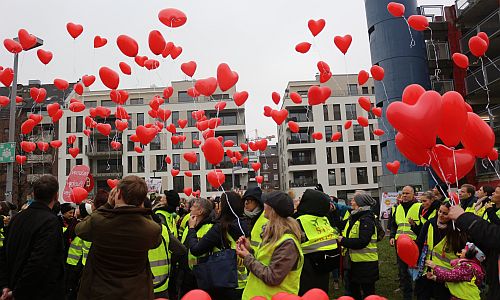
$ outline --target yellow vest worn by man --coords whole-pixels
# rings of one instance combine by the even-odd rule
[[[148,255],[150,267],[153,275],[153,283],[154,293],[164,292],[168,289],[171,264],[170,266],[171,254],[169,248],[169,233],[167,227],[163,224],[161,233],[162,241],[160,245],[156,249],[149,250]]]
[[[421,203],[414,202],[411,206],[407,213],[406,213],[402,204],[398,205],[395,212],[395,221],[397,225],[397,231],[395,237],[396,241],[398,239],[399,235],[403,234],[407,234],[412,240],[416,240],[417,238],[416,234],[411,230],[411,226],[408,220],[409,217],[414,220],[417,225],[421,224],[420,214],[419,214]]]
[[[322,251],[338,249],[337,241],[338,235],[330,224],[330,223],[327,217],[319,217],[311,215],[303,215],[296,218],[301,224],[307,238],[307,241],[303,242],[301,245],[303,253],[306,254]]]

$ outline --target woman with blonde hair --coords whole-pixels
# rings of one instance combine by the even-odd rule
[[[299,291],[300,277],[304,261],[304,257],[301,248],[301,230],[297,221],[291,217],[294,211],[293,201],[290,196],[283,192],[276,191],[266,194],[261,195],[264,201],[264,211],[265,217],[269,220],[264,229],[262,235],[262,241],[253,255],[250,253],[251,249],[250,243],[248,239],[243,237],[239,239],[236,251],[239,256],[244,259],[244,264],[250,273],[243,295],[242,299],[245,300],[251,299],[256,296],[262,296],[269,299],[278,292],[284,292],[297,295]]]

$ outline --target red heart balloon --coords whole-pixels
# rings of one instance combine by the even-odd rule
[[[374,131],[373,129],[373,134],[377,136],[381,136],[385,134],[384,130],[380,129],[375,129]]]
[[[238,161],[242,159],[243,155],[240,153],[242,152],[236,151],[234,152],[234,156]]]
[[[347,130],[351,128],[352,126],[352,121],[350,120],[346,121],[344,124],[344,128]]]
[[[16,155],[16,162],[21,165],[25,164],[27,160],[27,157],[23,155]]]
[[[302,103],[302,99],[301,95],[296,92],[291,92],[289,95],[290,99],[296,104],[300,104]]]
[[[361,70],[358,74],[358,83],[359,85],[363,85],[368,81],[369,77],[369,73],[367,71],[363,70]]]
[[[233,147],[235,143],[235,142],[231,140],[227,140],[223,142],[223,146],[226,147]]]
[[[136,57],[138,53],[139,47],[137,42],[132,37],[125,35],[120,35],[119,37],[118,35],[116,42],[118,47],[123,54],[129,57]]]
[[[334,38],[334,42],[338,49],[345,55],[347,52],[352,42],[352,36],[348,34],[344,36],[335,36]]]
[[[79,204],[85,200],[86,200],[88,196],[88,192],[85,188],[81,187],[73,187],[71,191],[71,201],[75,203],[75,204]]]
[[[276,92],[272,92],[272,99],[275,104],[279,104],[279,103],[281,99],[281,98],[280,94]]]
[[[52,118],[52,122],[55,123],[56,123],[62,118],[63,114],[63,110],[61,109],[60,109],[50,118]]]
[[[293,121],[289,121],[287,124],[287,125],[291,132],[296,133],[298,133],[300,129],[299,125],[297,125],[299,124]]]
[[[308,291],[303,295],[301,299],[304,300],[329,300],[329,298],[328,294],[324,291],[320,289],[316,288],[315,288]]]
[[[318,140],[324,139],[323,138],[323,134],[320,132],[313,132],[315,133],[311,133],[313,134],[311,135],[313,139]]]
[[[176,128],[174,124],[172,123],[170,124],[166,127],[166,130],[173,134],[176,134],[177,130],[176,132]],[[207,123],[208,125],[208,122]]]
[[[438,129],[438,136],[446,146],[455,147],[459,144],[464,132],[468,117],[467,109],[463,97],[458,93],[454,91],[446,92],[442,97],[442,105],[441,110],[440,125]]]
[[[492,149],[490,153],[488,155],[488,159],[492,161],[498,160],[499,154],[497,150],[496,149]]]
[[[249,159],[248,157],[243,157],[242,159],[242,163],[245,165],[249,164],[248,163]]]
[[[127,111],[122,106],[118,106],[115,114],[116,118],[121,119],[130,119],[130,117]]]
[[[82,95],[84,91],[84,88],[82,84],[80,83],[78,83],[74,85],[73,88],[76,94],[77,93],[78,95]]]
[[[359,125],[363,127],[368,127],[369,123],[368,119],[366,117],[362,116],[358,116],[357,119]]]
[[[215,188],[219,188],[225,181],[225,176],[222,172],[221,170],[213,170],[209,172],[208,171],[207,178],[208,182]]]
[[[50,142],[50,146],[55,149],[56,149],[62,146],[62,141],[58,140],[54,140]]]
[[[309,105],[313,106],[314,105],[322,104],[330,97],[331,93],[331,89],[328,87],[324,86],[320,87],[316,86],[311,86],[308,91],[308,101]]]
[[[469,60],[467,56],[463,54],[459,53],[454,53],[452,56],[452,58],[454,62],[459,68],[466,69],[469,67]]]
[[[395,129],[413,139],[422,147],[426,149],[430,149],[435,145],[437,133],[440,124],[441,106],[442,102],[439,93],[432,91],[426,91],[419,99],[415,105],[411,105],[401,102],[392,102],[387,109],[387,119]]]
[[[265,151],[267,147],[268,143],[268,140],[266,139],[262,139],[255,142],[255,143],[258,149],[258,150],[263,151]]]
[[[224,150],[221,142],[217,139],[213,137],[209,137],[211,138],[206,139],[202,149],[205,157],[208,162],[213,165],[217,165],[223,160],[224,156]]]
[[[196,81],[195,86],[194,88],[201,94],[205,96],[210,96],[214,93],[217,88],[217,79],[213,77],[211,77],[204,79],[200,79]]]
[[[159,20],[165,25],[172,28],[180,27],[186,23],[187,19],[186,15],[181,11],[177,9],[173,8],[168,8],[160,11],[158,15]]]
[[[34,151],[35,151],[36,147],[37,147],[35,143],[34,142],[22,141],[20,144],[21,147],[24,152],[30,153]]]
[[[119,65],[119,67],[122,73],[126,75],[131,75],[131,68],[129,64],[128,66],[128,64],[124,62],[120,62]]]
[[[491,127],[475,113],[469,112],[466,114],[468,115],[461,141],[464,147],[472,152],[476,156],[482,158],[487,157],[493,147],[495,143],[495,135]]]
[[[228,90],[235,85],[238,81],[239,77],[237,72],[231,70],[229,66],[225,63],[220,63],[217,69],[217,81],[221,90],[223,91],[227,91]]]
[[[18,42],[11,39],[4,39],[4,46],[8,52],[15,54],[21,53],[23,49],[21,44]]]
[[[107,39],[102,37],[98,35],[97,34],[94,38],[94,48],[99,48],[105,46],[107,43]]]
[[[139,125],[136,130],[136,134],[141,144],[146,145],[150,143],[156,136],[158,132],[157,131],[155,128],[146,128],[145,126]]]
[[[13,69],[9,68],[7,68],[0,71],[0,81],[4,86],[9,87],[12,83],[14,75]]]
[[[159,110],[158,108],[158,119],[159,117],[162,121],[166,122],[171,115],[173,113],[170,110],[166,109],[165,110],[160,108]]]
[[[5,107],[9,105],[10,101],[10,99],[6,96],[0,96],[0,105],[1,107]]]
[[[51,61],[53,57],[53,53],[52,52],[41,49],[38,49],[37,51],[37,55],[39,59],[43,64],[47,65]]]
[[[370,72],[373,78],[377,81],[381,81],[384,79],[385,73],[384,69],[381,67],[377,65],[373,65],[370,70]]]
[[[29,119],[31,119],[35,121],[36,125],[37,125],[43,120],[43,116],[39,114],[31,114],[29,117]]]
[[[484,56],[488,48],[488,43],[482,38],[478,36],[474,36],[469,39],[469,40],[468,44],[472,54],[477,57],[481,57]]]
[[[277,125],[281,125],[286,119],[288,116],[288,111],[285,109],[281,109],[283,110],[273,110],[271,114],[272,119],[276,122]]]
[[[37,41],[36,37],[28,32],[28,31],[24,29],[20,29],[18,32],[18,36],[19,42],[24,50],[28,50],[35,46]]]
[[[45,88],[39,88],[34,87],[30,88],[30,95],[33,100],[37,103],[42,103],[45,99],[47,95],[47,90],[46,92]]]
[[[144,67],[144,65],[145,61],[149,58],[146,56],[135,56],[134,61],[135,59],[135,61],[140,67]]]
[[[188,187],[186,187],[183,189],[183,193],[188,197],[192,194],[192,188]]]
[[[148,70],[152,70],[156,69],[160,66],[160,62],[157,60],[153,59],[149,59],[144,62],[145,69],[146,68]]]
[[[191,171],[184,171],[184,175],[188,177],[192,177],[193,175]]]
[[[94,83],[96,78],[95,77],[94,75],[85,75],[82,77],[82,81],[85,86],[85,87],[89,87],[90,86]]]
[[[49,148],[49,143],[44,142],[40,141],[38,143],[37,141],[37,146],[39,150],[43,152],[47,152],[47,151]]]
[[[105,86],[113,90],[118,88],[119,82],[120,81],[118,73],[111,69],[107,67],[101,67],[99,70],[99,75],[102,82]]]
[[[252,141],[248,143],[249,148],[253,151],[257,151],[259,148],[259,146],[254,142]]]
[[[431,156],[430,155],[429,150],[426,150],[412,139],[400,132],[396,134],[395,141],[397,147],[400,152],[408,159],[413,162],[418,166],[429,165]]]
[[[222,110],[226,107],[227,103],[225,101],[221,101],[217,103],[216,104],[214,108],[218,111],[221,111]]]
[[[174,177],[176,177],[180,172],[180,171],[176,169],[172,169],[171,171],[171,175]]]
[[[255,162],[257,163],[252,163],[251,165],[252,169],[256,172],[261,168],[261,163],[259,162]]]
[[[235,92],[233,95],[234,103],[238,106],[240,106],[244,104],[248,98],[249,96],[248,92],[244,91],[240,91],[242,92]]]
[[[35,121],[31,119],[27,119],[29,120],[24,121],[21,126],[21,133],[25,135],[30,133],[36,125],[37,125]]]
[[[392,173],[396,175],[398,173],[400,166],[400,162],[397,160],[393,161],[395,162],[390,162],[386,163],[386,166],[388,170]]]
[[[295,50],[300,53],[304,53],[303,54],[307,53],[310,50],[311,46],[313,45],[307,42],[301,42],[295,46]]]
[[[162,57],[165,58],[169,56],[174,48],[175,48],[175,44],[172,42],[167,42],[167,43],[165,47],[165,48],[162,53]]]
[[[194,139],[192,142],[192,144],[195,146],[193,147],[198,147],[200,146],[202,142],[200,140]]]
[[[468,149],[453,150],[443,145],[436,145],[432,150],[432,160],[431,165],[436,174],[445,182],[452,184],[461,179],[471,171],[475,163],[475,155]]]
[[[233,158],[234,154],[232,150],[228,149],[226,151],[226,155],[231,158]]]
[[[98,123],[96,128],[101,134],[105,136],[109,136],[109,135],[111,131],[111,125],[109,124]]]
[[[54,78],[54,84],[56,87],[58,89],[62,91],[66,90],[69,86],[69,83],[65,80],[56,78],[55,80]],[[57,104],[56,102],[55,104]],[[50,117],[50,114],[49,115]]]
[[[342,138],[342,133],[338,132],[336,132],[332,134],[331,140],[332,142],[340,140],[341,136]]]
[[[166,42],[163,36],[160,31],[156,30],[154,30],[149,33],[148,42],[150,50],[156,55],[160,55],[163,51],[165,49],[166,43]]]
[[[197,65],[195,61],[188,61],[190,62],[182,63],[181,65],[181,69],[183,73],[190,77],[192,77],[194,76],[197,66]]]
[[[73,135],[69,135],[67,138],[67,142],[70,146],[71,145],[76,141],[76,135],[72,134]]]
[[[260,176],[255,176],[255,179],[258,184],[262,184],[264,177],[259,175]]]
[[[272,108],[268,106],[264,106],[264,116],[269,117],[271,117],[271,114],[273,110]]]
[[[195,87],[192,87],[188,89],[187,92],[188,95],[193,98],[199,97],[201,95],[200,92],[197,91]]]
[[[170,52],[170,55],[173,60],[174,60],[181,55],[182,51],[183,51],[182,47],[178,46],[174,46]]]
[[[406,234],[401,234],[398,238],[396,244],[397,253],[401,260],[411,267],[415,267],[417,263],[419,256],[419,251],[418,247],[415,242]]]
[[[84,104],[80,102],[74,102],[69,105],[69,110],[73,112],[80,112],[84,110],[86,108]]]
[[[91,131],[92,130],[84,129],[83,131],[84,135],[87,135],[85,136],[90,137]]]
[[[197,162],[197,156],[195,152],[193,151],[189,152],[187,152],[183,154],[184,159],[190,163],[193,164]]]
[[[312,19],[308,21],[308,27],[313,36],[317,36],[324,28],[326,24],[326,23],[324,19],[314,20]]]
[[[387,5],[387,9],[392,16],[397,17],[401,17],[403,16],[405,11],[405,7],[403,4],[395,2],[391,2]]]
[[[420,15],[413,15],[408,18],[408,23],[410,27],[417,31],[422,31],[426,30],[429,26],[429,22],[426,16]]]
[[[76,157],[79,153],[80,152],[79,148],[74,147],[69,149],[68,150],[68,151],[71,155],[73,158],[77,158]]]
[[[171,158],[169,156],[165,156],[165,161],[167,164],[171,164]]]
[[[83,26],[79,24],[74,24],[76,23],[69,22],[66,26],[68,33],[75,39],[79,36],[80,36],[83,31]]]
[[[109,189],[113,189],[118,185],[119,181],[118,179],[107,179],[107,185],[111,188]]]
[[[411,84],[406,87],[403,92],[402,97],[402,102],[406,103],[407,104],[412,105],[416,104],[421,95],[425,93],[425,89],[421,86],[418,84]]]
[[[142,147],[139,146],[135,146],[134,149],[135,152],[141,154],[139,153],[143,153],[143,151]]]
[[[245,143],[242,143],[241,142],[240,147],[245,153],[248,149],[248,145]]]
[[[374,107],[371,109],[373,114],[378,117],[380,118],[382,115],[382,108],[378,107]]]
[[[359,97],[358,99],[358,103],[362,109],[363,109],[368,112],[371,110],[371,106],[372,106],[370,99],[366,97]]]
[[[187,126],[188,120],[186,119],[179,119],[177,122],[180,128],[185,128],[186,124]]]
[[[120,150],[121,146],[122,146],[120,142],[115,141],[111,141],[110,144],[111,148],[117,151]]]
[[[173,88],[170,86],[166,88],[163,91],[163,96],[165,99],[169,99],[173,94]]]

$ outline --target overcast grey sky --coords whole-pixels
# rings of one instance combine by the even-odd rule
[[[1,40],[14,37],[21,27],[43,39],[45,43],[42,48],[54,52],[54,60],[47,66],[42,65],[36,56],[36,51],[22,53],[20,60],[20,82],[25,83],[31,79],[38,79],[47,84],[58,78],[74,81],[85,74],[97,75],[99,67],[108,66],[118,71],[118,63],[123,60],[132,66],[132,77],[121,76],[120,88],[130,88],[168,85],[171,80],[187,79],[180,69],[180,64],[194,59],[199,65],[194,78],[216,77],[217,64],[227,62],[240,76],[236,89],[249,91],[250,96],[246,104],[247,129],[251,135],[256,128],[262,136],[276,133],[276,124],[262,115],[263,106],[272,104],[271,93],[276,91],[282,94],[289,80],[312,80],[316,71],[316,62],[321,59],[329,63],[333,73],[356,73],[371,66],[363,0],[337,1],[262,0],[244,1],[217,0],[207,1],[196,0],[168,1],[101,0],[69,1],[56,0],[32,1],[22,0],[10,1],[4,0],[0,2],[2,21]],[[167,40],[183,47],[183,53],[174,61],[160,57],[161,67],[155,71],[148,71],[137,66],[132,59],[124,56],[116,47],[116,37],[121,34],[130,35],[139,42],[139,55],[154,56],[149,49],[147,42],[149,32],[154,29],[160,30]],[[326,19],[326,27],[314,41],[320,51],[312,50],[304,55],[295,52],[294,48],[297,43],[305,41],[314,42],[307,27],[308,19]],[[172,29],[165,26],[159,21],[157,15],[160,10],[169,7],[178,8],[186,13],[188,21],[183,27]],[[346,70],[343,56],[333,45],[333,36],[351,34],[354,40],[346,57],[347,66]],[[65,29],[67,21],[84,25],[84,33],[74,42]],[[0,52],[0,66],[8,67],[12,65],[12,56],[2,46]],[[108,39],[108,46],[93,50],[93,39],[96,34]],[[451,4],[451,0],[418,1],[422,4]],[[91,89],[104,89],[98,79]]]

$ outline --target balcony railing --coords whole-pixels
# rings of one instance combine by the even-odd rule
[[[491,163],[486,159],[487,160],[478,159],[475,166],[476,174],[477,176],[481,176],[494,175],[496,178],[496,173],[499,173],[500,173],[500,163],[498,160],[494,161],[491,161]],[[495,171],[496,168],[496,172]]]
[[[305,187],[316,186],[318,183],[317,179],[305,179],[303,180],[298,180],[290,181],[289,183],[290,187]]]
[[[295,144],[312,143],[313,141],[313,139],[309,137],[306,139],[292,138],[288,138],[287,141],[288,144]]]
[[[496,35],[500,30],[500,9],[497,9],[488,16],[485,19],[478,23],[479,24],[461,37],[460,42],[461,51],[464,55],[470,52],[468,44],[470,38],[474,36],[480,32],[484,32],[490,37]]]
[[[500,79],[500,72],[496,66],[500,65],[500,57],[496,59],[496,60],[485,65],[486,78],[483,77],[483,73],[482,69],[479,69],[467,76],[465,80],[466,82],[466,86],[467,94],[470,94],[484,88],[486,85],[490,85]],[[483,60],[486,61],[486,59]]]
[[[438,92],[441,94],[443,94],[449,91],[454,91],[454,81],[452,80],[447,80],[435,81],[436,80],[432,81],[432,88],[433,90]]]
[[[44,155],[38,154],[31,154],[27,155],[27,163],[51,163],[53,159],[53,155],[51,154],[42,154]]]
[[[436,58],[436,55],[438,60],[449,60],[450,58],[450,54],[448,44],[447,42],[436,42],[432,43],[431,41],[426,41],[427,53],[428,60],[432,60],[433,62]]]
[[[313,157],[306,157],[304,158],[295,158],[289,159],[289,165],[312,165],[316,164],[315,159],[314,161]]]
[[[430,22],[444,22],[446,21],[444,11],[444,6],[442,5],[423,5],[418,8],[419,12],[419,14],[425,16],[429,21]]]
[[[470,8],[477,2],[480,0],[456,0],[455,3],[456,8],[457,16],[459,16],[464,12]]]

